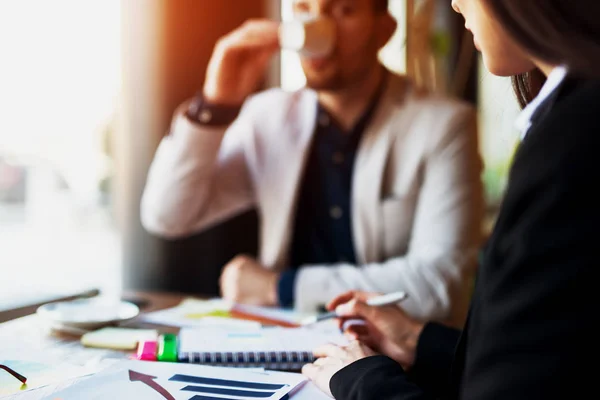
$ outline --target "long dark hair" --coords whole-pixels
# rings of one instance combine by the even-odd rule
[[[488,5],[502,25],[518,44],[534,56],[545,62],[567,65],[571,72],[586,78],[600,77],[600,0],[487,0]],[[530,102],[538,93],[545,80],[544,76],[538,69],[513,78],[513,84],[519,102],[523,107]]]

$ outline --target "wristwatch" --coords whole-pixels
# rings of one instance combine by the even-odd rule
[[[230,125],[237,117],[241,109],[241,106],[233,106],[217,104],[213,104],[205,100],[204,96],[200,92],[192,100],[188,107],[186,114],[187,118],[193,122],[201,125],[214,126]]]

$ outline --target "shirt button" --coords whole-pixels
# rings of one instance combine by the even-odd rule
[[[341,164],[345,161],[345,157],[343,153],[341,152],[335,152],[332,157],[333,163],[339,165]]]
[[[212,115],[211,111],[207,110],[203,110],[200,114],[199,116],[199,120],[203,123],[207,123],[211,121],[213,116]]]
[[[330,209],[330,214],[331,218],[335,219],[339,219],[342,217],[343,213],[343,212],[342,208],[338,206],[335,206]]]
[[[322,126],[328,126],[330,122],[330,121],[329,117],[325,114],[320,114],[319,119],[319,124]]]

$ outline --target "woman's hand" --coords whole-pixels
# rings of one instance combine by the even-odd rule
[[[309,379],[314,382],[317,387],[325,393],[332,397],[330,386],[330,380],[340,370],[354,362],[359,360],[376,354],[371,349],[357,341],[353,341],[346,348],[331,344],[325,345],[315,350],[314,354],[317,359],[314,363],[305,365],[302,369],[302,373]]]
[[[393,359],[406,369],[410,369],[414,363],[418,339],[423,328],[423,324],[408,317],[402,309],[395,305],[375,307],[365,304],[366,300],[372,297],[378,296],[378,294],[353,291],[339,296],[329,303],[327,309],[336,310],[337,314],[341,316],[340,325],[347,337],[351,340],[357,340],[374,350]],[[353,324],[351,320],[361,319],[365,322],[361,324]]]

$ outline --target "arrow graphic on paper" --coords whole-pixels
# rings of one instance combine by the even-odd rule
[[[151,388],[168,400],[176,400],[168,391],[156,382],[153,380],[157,378],[156,377],[140,373],[135,371],[129,370],[129,378],[132,383],[138,381],[143,383]]]

